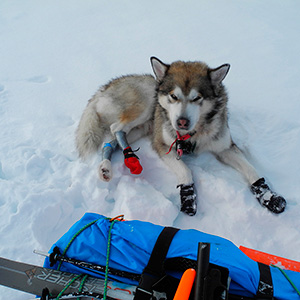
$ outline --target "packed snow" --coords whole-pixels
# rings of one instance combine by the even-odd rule
[[[289,0],[270,0],[162,1],[44,0],[2,0],[0,4],[0,141],[0,256],[11,259],[42,265],[43,258],[32,253],[34,249],[46,250],[86,212],[94,212],[113,217],[123,213],[126,219],[136,219],[183,228],[193,228],[229,239],[238,246],[242,245],[300,261],[300,174],[300,123],[299,119],[300,105],[300,61],[299,18],[300,2]],[[152,73],[149,58],[154,55],[167,63],[177,60],[203,60],[213,68],[228,62],[232,67],[224,82],[229,93],[230,126],[234,140],[242,149],[261,175],[265,177],[274,190],[285,197],[288,203],[285,213],[274,215],[260,205],[250,192],[243,178],[234,170],[221,164],[210,154],[185,158],[193,172],[198,193],[198,214],[191,218],[179,212],[179,193],[175,177],[162,163],[146,138],[134,143],[133,148],[140,147],[139,156],[144,169],[140,176],[132,176],[124,166],[121,150],[113,155],[114,178],[108,184],[98,179],[97,170],[101,157],[100,153],[87,162],[79,161],[74,143],[74,136],[82,111],[99,86],[120,75]],[[0,286],[0,300],[13,299],[32,299],[30,295]]]

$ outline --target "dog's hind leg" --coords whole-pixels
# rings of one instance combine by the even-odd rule
[[[124,131],[120,131],[116,132],[115,135],[116,139],[104,144],[102,148],[102,160],[99,167],[98,171],[100,179],[104,181],[110,181],[112,177],[112,173],[111,160],[112,154],[117,148],[119,146],[121,147],[124,153],[126,167],[129,163],[128,161],[130,153],[125,152],[130,152],[129,149],[131,149],[128,143],[132,143],[141,137],[147,134],[147,130],[143,127],[139,128],[135,128],[129,133],[128,138],[129,142],[127,141],[127,137]],[[136,166],[133,170],[133,172],[138,172]],[[131,169],[134,168],[130,164]],[[134,154],[133,154],[136,158],[138,157]],[[132,173],[135,174],[140,174],[138,173]]]
[[[143,169],[139,161],[138,155],[134,154],[134,153],[129,144],[126,137],[126,133],[123,131],[116,131],[115,134],[116,139],[120,147],[122,148],[124,156],[124,162],[127,168],[129,168],[131,173],[136,175],[141,173]]]
[[[119,145],[123,150],[127,148],[128,147],[130,147],[128,142],[127,140],[126,133],[123,131],[117,131],[116,133],[115,131],[115,136],[117,141]]]
[[[286,206],[286,200],[281,196],[272,191],[266,183],[264,178],[260,178],[257,173],[253,166],[249,163],[240,149],[233,143],[230,148],[223,151],[217,154],[216,157],[222,162],[232,167],[241,173],[245,178],[248,182],[251,191],[262,206],[264,206],[272,212],[277,214],[283,212]]]
[[[116,137],[116,139],[124,154],[124,161],[125,165],[129,168],[132,174],[140,174],[143,169],[139,161],[138,157],[131,148],[127,138],[132,141],[134,141],[139,138],[143,136],[148,134],[151,129],[148,113],[145,113],[146,110],[138,105],[136,107],[132,107],[128,110],[123,111],[119,120],[111,125],[110,128],[112,135]]]
[[[113,140],[108,143],[105,143],[102,149],[102,160],[99,167],[98,171],[100,179],[101,179],[104,181],[110,181],[112,177],[112,173],[111,160],[112,154],[116,149],[118,147],[118,143],[117,140]]]

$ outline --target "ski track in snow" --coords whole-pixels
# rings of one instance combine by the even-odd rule
[[[0,256],[29,263],[42,264],[44,259],[33,254],[33,249],[47,250],[86,212],[95,212],[112,217],[123,213],[127,219],[138,219],[181,228],[193,228],[229,239],[237,245],[242,245],[300,261],[299,175],[300,171],[300,159],[298,151],[300,146],[299,59],[300,42],[298,36],[300,24],[298,15],[300,4],[292,1],[248,0],[241,4],[239,0],[217,1],[171,1],[146,3],[137,0],[119,3],[92,0],[84,1],[28,1],[15,0],[0,2],[1,70],[0,75],[0,191],[0,226]],[[144,169],[140,176],[132,176],[124,166],[121,152],[115,153],[113,160],[114,177],[108,184],[98,180],[97,173],[100,155],[85,163],[78,160],[74,145],[74,135],[80,116],[90,96],[102,85],[113,77],[133,73],[151,73],[149,58],[152,54],[167,62],[178,60],[202,60],[215,67],[228,61],[233,66],[224,82],[229,92],[230,125],[233,138],[261,174],[266,177],[275,190],[286,197],[288,204],[286,212],[277,216],[262,208],[251,194],[240,175],[220,163],[210,154],[185,158],[193,172],[198,192],[198,213],[194,218],[179,213],[179,196],[174,175],[162,164],[146,138],[134,143],[133,148],[140,147],[139,156]],[[30,299],[28,294],[0,287],[0,299]]]

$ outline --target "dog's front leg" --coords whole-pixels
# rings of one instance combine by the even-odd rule
[[[233,143],[230,148],[225,150],[221,152],[216,155],[218,159],[224,163],[229,165],[234,168],[242,174],[248,182],[250,187],[251,191],[262,206],[264,206],[272,212],[277,214],[283,212],[286,206],[286,201],[284,198],[273,191],[270,188],[265,182],[265,178],[260,178],[254,168],[247,160],[241,150]]]
[[[181,211],[191,216],[195,215],[197,210],[196,195],[191,171],[183,161],[177,159],[176,155],[173,151],[168,154],[161,157],[164,162],[176,176],[178,181],[177,187],[180,188],[181,207]]]
[[[235,169],[244,176],[248,183],[250,185],[259,179],[259,177],[255,169],[248,161],[240,149],[234,144],[232,144],[229,148],[215,154],[218,160],[230,166]]]

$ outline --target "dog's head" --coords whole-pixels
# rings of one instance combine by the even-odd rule
[[[215,108],[218,102],[216,100],[221,98],[224,92],[224,88],[222,82],[229,70],[230,65],[226,64],[214,69],[209,68],[207,65],[201,62],[185,62],[179,61],[175,62],[170,65],[164,63],[155,57],[151,57],[151,62],[154,73],[158,82],[158,100],[160,104],[168,113],[169,118],[172,125],[175,130],[185,132],[194,130],[201,116],[212,115]]]

